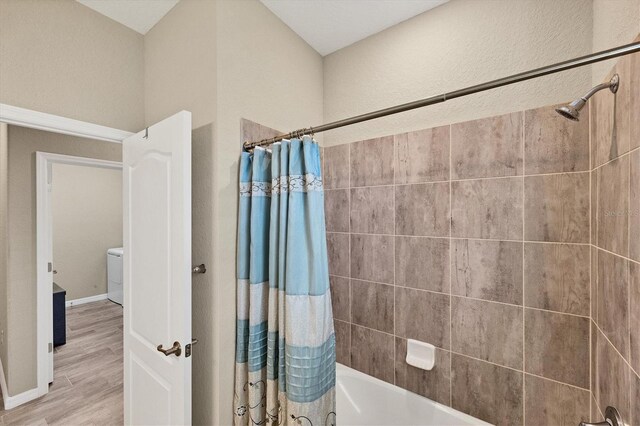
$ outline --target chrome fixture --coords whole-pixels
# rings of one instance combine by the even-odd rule
[[[605,421],[597,423],[580,422],[579,426],[625,426],[625,424],[622,420],[619,413],[615,407],[608,406],[605,411]]]
[[[199,264],[201,265],[193,266],[192,269],[192,273],[197,274],[202,274],[206,273],[206,268],[205,264]]]
[[[600,84],[594,87],[582,97],[566,105],[555,109],[557,113],[570,120],[579,121],[579,114],[581,110],[586,104],[589,98],[599,91],[608,88],[614,95],[617,91],[619,86],[619,77],[616,73],[609,82]]]
[[[297,130],[271,138],[257,141],[245,141],[243,147],[245,151],[250,151],[259,146],[267,146],[279,141],[305,135],[310,135],[358,123],[431,105],[445,102],[449,100],[528,80],[583,66],[617,57],[640,52],[640,42],[633,43],[594,53],[532,70],[450,92],[379,110],[317,126]]]

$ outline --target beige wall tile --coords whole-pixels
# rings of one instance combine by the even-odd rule
[[[532,241],[539,241],[589,243],[590,237],[590,227],[589,173],[574,173],[539,176],[533,176],[525,177],[524,185],[525,189],[525,240]]]
[[[449,180],[449,133],[450,125],[429,129],[405,133],[394,136],[396,161],[395,166],[395,182],[399,184],[417,183]]]
[[[599,327],[623,356],[628,357],[629,343],[629,329],[628,316],[629,298],[628,261],[618,256],[599,250],[598,255],[598,280],[597,303],[598,316],[597,323]]]
[[[630,65],[630,103],[630,149],[640,147],[640,53],[637,53],[629,57]]]
[[[591,129],[592,133],[592,157],[595,161],[595,166],[601,165],[629,151],[630,147],[630,61],[629,57],[621,57],[607,80],[615,73],[620,74],[620,87],[615,95],[608,90],[603,90],[599,92],[590,100],[590,104],[594,111]]]
[[[378,185],[393,184],[394,178],[394,147],[393,136],[384,137],[352,143],[349,145],[350,149],[350,159],[351,187],[371,186]]]
[[[394,236],[389,236],[377,235],[351,234],[351,249],[350,253],[351,267],[351,277],[363,280],[393,284],[394,282],[394,273],[393,269],[394,257]],[[349,260],[349,255],[345,254],[345,259]]]
[[[349,366],[351,365],[351,325],[347,322],[336,320],[334,322],[336,345],[336,361],[344,365]]]
[[[351,301],[352,323],[389,333],[394,333],[394,287],[390,285],[374,283],[365,281],[351,280],[351,286],[352,296]]]
[[[591,263],[590,284],[591,288],[590,293],[590,305],[591,309],[590,311],[590,315],[593,320],[597,322],[597,305],[598,295],[597,291],[598,273],[598,257],[597,259],[598,250],[596,246],[591,246],[590,255],[591,259]]]
[[[630,154],[630,195],[629,218],[629,257],[640,262],[640,150],[637,150]]]
[[[327,233],[327,247],[329,266],[329,273],[332,275],[337,275],[347,277],[350,275],[349,255],[349,234],[331,233]]]
[[[598,203],[597,192],[597,179],[598,175],[597,170],[590,172],[590,193],[591,197],[590,210],[590,240],[592,245],[597,245],[597,228],[598,230],[597,221],[598,220],[597,213],[597,207]]]
[[[449,259],[450,241],[444,238],[410,237],[397,236],[395,240],[395,277],[396,285],[414,288],[449,293],[449,278],[450,274]]]
[[[523,335],[523,316],[521,307],[457,297],[453,297],[451,311],[451,331],[452,351],[516,369],[523,369],[522,343]]]
[[[327,190],[324,192],[325,204],[325,214],[326,228],[328,232],[349,232],[349,219],[350,215],[349,210],[349,189],[337,189],[335,190]]]
[[[630,268],[630,299],[629,303],[630,315],[630,322],[631,326],[630,331],[630,355],[629,362],[636,372],[640,372],[640,264],[632,262],[629,262]]]
[[[349,187],[349,172],[350,170],[349,155],[350,144],[345,144],[324,148],[323,153],[323,171],[323,181],[326,189],[347,188]]]
[[[450,340],[449,309],[450,299],[448,295],[400,287],[395,287],[395,334],[399,337],[414,339],[432,344],[440,348],[449,348]]]
[[[580,389],[526,374],[525,379],[525,401],[526,423],[532,425],[575,425],[582,421],[588,422],[590,418],[590,400],[591,396],[589,391]]]
[[[617,408],[623,420],[630,419],[630,371],[627,365],[619,354],[601,333],[598,333],[596,346],[597,354],[597,364],[596,381],[598,404],[602,411],[608,406],[613,406]]]
[[[523,116],[521,112],[454,124],[451,127],[451,151],[452,179],[462,179],[486,177],[511,176],[522,175],[523,169],[522,146],[523,146],[522,125]]]
[[[450,220],[449,201],[449,183],[439,183],[417,184],[396,186],[395,195],[395,207],[396,211],[395,218],[395,230],[398,235],[431,236],[445,237],[449,235]]]
[[[350,281],[348,278],[335,276],[330,276],[330,286],[332,302],[333,313],[334,319],[351,322],[350,303]]]
[[[519,242],[468,240],[452,240],[452,249],[451,272],[452,276],[451,287],[452,294],[500,302],[522,305],[523,257],[523,244]]]
[[[586,316],[590,315],[590,247],[586,245],[553,244],[537,243],[525,243],[524,251],[525,265],[525,306]]]
[[[393,186],[383,186],[381,187],[371,187],[351,189],[351,205],[350,216],[351,232],[359,233],[394,234],[394,190]]]
[[[500,179],[493,179],[452,182],[452,237],[522,240],[522,220],[523,208],[522,203],[523,183],[522,178],[504,178]]]
[[[523,397],[522,393],[523,381],[523,373],[510,369],[465,357],[460,355],[452,354],[452,364],[451,368],[452,382],[452,407],[466,413],[498,426],[512,426],[523,425]]]
[[[630,415],[630,423],[636,425],[640,423],[640,377],[630,371],[631,388],[630,407],[631,414]]]
[[[394,357],[395,339],[393,335],[380,332],[355,325],[351,325],[351,367],[372,376],[390,383],[394,383]]]
[[[428,371],[414,367],[406,363],[407,345],[407,340],[396,337],[395,341],[396,345],[395,380],[395,385],[423,396],[432,400],[446,405],[450,405],[450,362],[451,352],[436,348],[435,355],[435,364],[432,370]]]
[[[628,231],[629,221],[630,159],[628,155],[609,163],[598,169],[598,195],[597,199],[598,233],[598,246],[624,256],[628,256]]]
[[[555,112],[557,105],[544,107],[525,111],[525,128],[524,132],[525,154],[525,174],[533,174],[584,171],[589,170],[589,114],[588,103],[581,112],[582,119],[578,122],[565,119]]]
[[[587,389],[589,389],[589,319],[570,315],[531,309],[527,308],[525,312],[525,368],[526,372]]]

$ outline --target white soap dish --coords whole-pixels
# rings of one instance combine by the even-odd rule
[[[435,364],[435,346],[424,342],[408,339],[407,342],[407,351],[406,362],[410,365],[425,370],[432,370]]]

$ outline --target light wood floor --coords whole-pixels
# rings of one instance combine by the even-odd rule
[[[67,344],[54,349],[54,380],[47,395],[6,412],[0,407],[0,426],[21,425],[123,425],[123,366],[122,307],[109,301],[101,301],[67,308]]]

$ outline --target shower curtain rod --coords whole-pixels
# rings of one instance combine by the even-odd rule
[[[269,145],[284,139],[288,139],[308,134],[312,135],[318,133],[402,112],[426,106],[444,102],[448,100],[473,94],[535,78],[606,60],[633,53],[640,52],[640,42],[632,43],[587,55],[502,78],[462,89],[399,105],[336,121],[318,126],[300,129],[271,138],[253,142],[245,141],[243,145],[244,149],[248,151],[256,147]]]

